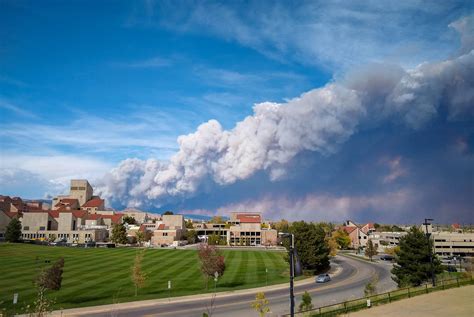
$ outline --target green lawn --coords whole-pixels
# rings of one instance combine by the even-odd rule
[[[40,267],[47,260],[54,261],[60,257],[65,259],[62,287],[60,291],[50,291],[50,298],[54,298],[57,304],[54,308],[68,308],[156,298],[168,297],[167,282],[172,280],[171,296],[179,296],[213,291],[213,287],[206,291],[204,279],[200,272],[196,250],[147,250],[143,262],[143,269],[147,275],[147,282],[145,287],[139,290],[139,295],[135,298],[133,285],[130,276],[131,269],[137,250],[132,248],[102,249],[89,249],[42,246],[22,244],[0,244],[0,310],[7,309],[10,313],[13,307],[12,303],[13,293],[19,293],[19,302],[16,306],[16,312],[33,301],[36,293],[33,281]],[[226,271],[218,282],[218,291],[223,291],[263,286],[267,283],[265,269],[268,269],[268,284],[285,283],[288,279],[288,266],[284,259],[284,253],[267,251],[225,250]]]

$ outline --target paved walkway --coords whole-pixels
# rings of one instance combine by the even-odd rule
[[[374,317],[378,316],[391,317],[409,316],[424,317],[438,317],[445,316],[468,317],[474,316],[474,285],[470,285],[443,291],[439,291],[406,299],[356,312],[345,315],[352,317]]]

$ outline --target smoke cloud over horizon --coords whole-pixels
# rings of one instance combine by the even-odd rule
[[[254,105],[252,115],[239,122],[231,130],[225,130],[217,120],[210,120],[200,125],[195,132],[178,138],[179,150],[166,162],[151,158],[147,160],[133,159],[124,160],[101,180],[96,189],[113,206],[155,208],[179,203],[200,195],[204,195],[215,188],[225,187],[251,178],[263,172],[270,182],[282,182],[293,176],[288,174],[288,167],[294,159],[303,153],[310,152],[324,158],[332,158],[355,134],[370,131],[390,122],[401,131],[420,131],[437,119],[448,122],[471,122],[474,115],[474,55],[472,35],[469,25],[472,19],[454,22],[452,26],[462,34],[462,48],[458,55],[444,61],[422,64],[408,71],[397,65],[374,64],[350,73],[343,78],[307,92],[284,103],[265,102]],[[338,200],[337,214],[347,217],[353,203],[361,208],[381,201],[368,198],[362,200]],[[391,173],[383,179],[385,184],[392,183],[407,173],[400,169],[400,159],[386,163]],[[302,206],[323,206],[327,209],[331,208],[327,198],[316,199],[304,196]],[[266,197],[258,206],[275,210],[276,203],[270,203]],[[231,201],[222,210],[249,205]],[[312,170],[314,177],[318,178],[318,170]],[[405,191],[397,190],[406,196]]]

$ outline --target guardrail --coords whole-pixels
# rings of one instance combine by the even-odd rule
[[[410,287],[398,289],[393,291],[369,296],[339,303],[315,308],[305,311],[295,312],[295,315],[300,316],[322,317],[337,316],[341,314],[345,314],[363,309],[368,307],[368,302],[370,299],[370,306],[375,306],[406,298],[410,298],[419,295],[455,287],[474,284],[473,276],[471,274],[470,277],[460,277],[449,279],[441,279],[437,281],[435,287],[428,283],[415,287]],[[283,316],[290,316],[290,314],[282,315]]]

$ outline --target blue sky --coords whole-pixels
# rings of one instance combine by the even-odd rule
[[[334,83],[358,91],[361,84],[370,91],[364,78],[385,71],[384,80],[398,72],[414,70],[421,64],[434,65],[469,54],[472,42],[472,4],[468,1],[432,2],[418,1],[310,2],[261,1],[237,2],[114,1],[98,3],[94,1],[2,1],[0,13],[0,98],[1,193],[29,198],[38,198],[63,192],[70,178],[84,177],[91,180],[115,208],[133,206],[159,211],[166,208],[210,214],[238,209],[257,209],[273,217],[290,217],[293,206],[302,209],[299,217],[311,220],[329,219],[330,209],[338,210],[337,217],[382,218],[400,222],[414,209],[433,209],[433,198],[443,191],[444,198],[433,213],[444,221],[467,221],[472,212],[472,104],[468,99],[461,106],[462,121],[453,109],[436,104],[435,111],[420,105],[420,111],[405,110],[404,116],[368,117],[367,112],[380,112],[374,99],[362,101],[364,115],[357,122],[341,121],[344,134],[333,129],[323,145],[313,139],[275,159],[268,156],[262,164],[251,168],[230,163],[228,158],[215,159],[216,154],[199,152],[198,148],[207,132],[190,139],[195,152],[186,151],[177,138],[197,131],[198,126],[211,120],[218,121],[225,139],[227,131],[240,141],[243,134],[232,133],[246,117],[258,118],[253,105],[269,102],[295,109],[294,97]],[[177,168],[164,167],[170,160],[187,172],[174,174],[172,184],[166,176]],[[242,142],[236,153],[254,153],[258,146]],[[187,161],[186,155],[199,157],[205,172],[200,171],[195,162]],[[464,158],[449,157],[449,149],[457,147]],[[433,189],[419,184],[425,176],[434,182]],[[309,126],[331,124],[317,116]],[[146,160],[158,160],[151,163],[152,176],[144,172]],[[131,173],[125,159],[139,159]],[[217,168],[224,161],[233,168],[230,173]],[[427,164],[442,169],[432,173],[424,169]],[[358,185],[346,184],[343,180],[348,174]],[[238,154],[239,163],[253,155]],[[459,188],[454,194],[446,191],[446,186]],[[472,90],[472,80],[460,88]],[[422,69],[426,77],[433,76],[431,70]],[[366,168],[367,180],[357,170]],[[368,141],[374,148],[361,149]],[[188,183],[187,175],[199,174]],[[443,171],[455,175],[447,180]],[[385,146],[390,139],[394,147]],[[213,126],[214,135],[221,131]],[[137,178],[148,180],[139,184]]]

